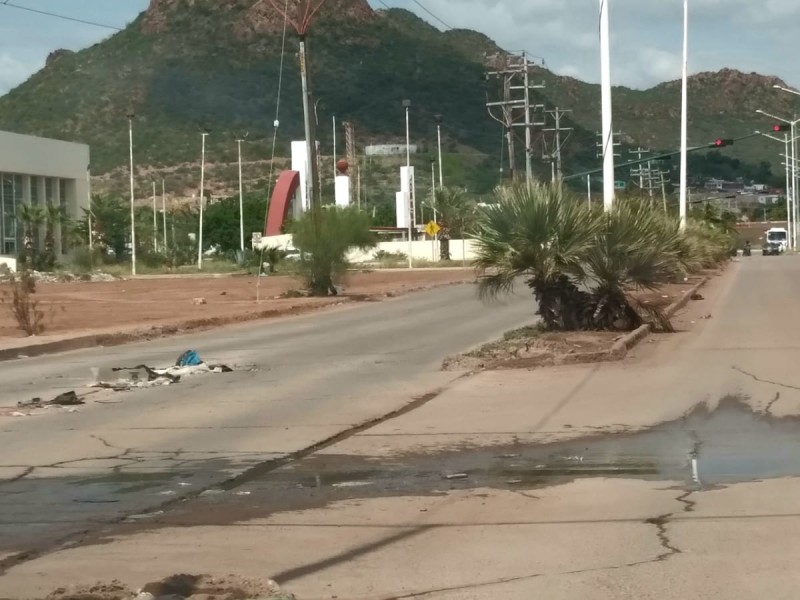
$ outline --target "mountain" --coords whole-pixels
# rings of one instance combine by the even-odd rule
[[[277,156],[287,158],[290,139],[302,139],[302,108],[295,33],[289,27],[281,71],[284,20],[266,0],[151,0],[150,7],[124,30],[80,52],[55,51],[42,70],[0,99],[0,129],[87,142],[92,146],[93,173],[112,175],[126,164],[128,149],[128,114],[134,112],[136,161],[141,174],[192,167],[199,160],[200,130],[208,127],[208,162],[226,165],[236,160],[235,138],[248,132],[248,160],[269,160],[277,103],[280,98]],[[319,135],[323,150],[332,146],[331,117],[354,122],[358,144],[404,140],[403,98],[412,99],[411,138],[424,148],[416,163],[427,169],[436,134],[434,115],[443,114],[447,171],[475,190],[488,191],[496,181],[502,131],[485,111],[484,56],[503,51],[485,35],[464,29],[441,32],[404,9],[374,11],[365,0],[329,0],[309,32],[310,71],[320,124]],[[784,115],[793,112],[792,99],[771,89],[777,79],[729,70],[697,75],[691,79],[691,144],[697,144],[723,137],[736,137],[769,124],[753,112],[758,108]],[[615,130],[622,130],[624,143],[664,150],[678,147],[680,86],[672,81],[644,91],[615,88]],[[566,172],[598,166],[594,138],[600,122],[598,87],[539,68],[535,75],[547,84],[537,101],[574,110],[568,122],[575,130],[566,147]],[[777,161],[778,145],[760,139],[730,147],[730,155],[752,162]],[[185,179],[168,180],[173,188],[193,184]],[[537,159],[537,171],[545,174],[550,168]],[[267,171],[263,163],[255,163],[263,179]],[[541,133],[537,138],[536,153],[541,154]]]

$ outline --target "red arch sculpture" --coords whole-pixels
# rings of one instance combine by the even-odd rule
[[[300,172],[290,170],[282,172],[273,191],[265,224],[264,236],[273,236],[280,235],[292,201],[300,185]]]

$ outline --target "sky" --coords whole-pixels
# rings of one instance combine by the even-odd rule
[[[397,7],[409,9],[441,29],[448,27],[474,29],[486,34],[507,50],[524,50],[543,59],[546,66],[557,73],[596,83],[599,79],[598,36],[598,0],[369,0],[374,8]],[[690,72],[716,70],[726,67],[780,77],[793,86],[800,86],[800,61],[795,60],[790,40],[800,38],[800,0],[690,0]],[[123,27],[148,6],[148,0],[0,0],[0,95],[21,83],[42,67],[48,54],[58,48],[77,50],[107,38],[114,30],[71,22],[6,6],[4,2],[119,27]],[[612,41],[612,78],[614,84],[643,89],[681,76],[682,0],[609,0]]]

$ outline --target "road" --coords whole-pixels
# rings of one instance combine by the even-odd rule
[[[676,321],[679,333],[649,337],[626,361],[522,371],[489,372],[451,382],[440,394],[414,408],[269,472],[256,473],[219,492],[166,508],[163,513],[106,527],[100,536],[14,566],[0,580],[0,591],[19,596],[41,594],[65,582],[120,579],[133,588],[174,573],[233,573],[256,578],[274,577],[303,600],[333,598],[381,600],[415,598],[439,600],[544,598],[555,599],[793,599],[798,595],[800,551],[800,478],[800,257],[764,258],[760,256],[734,263],[725,275],[713,281]]]
[[[185,349],[194,348],[205,360],[234,366],[234,373],[194,376],[176,385],[119,393],[104,391],[89,395],[77,412],[54,410],[28,417],[0,417],[3,454],[0,465],[0,559],[26,550],[50,547],[54,542],[128,514],[140,512],[206,488],[326,440],[350,428],[392,412],[451,381],[457,375],[438,372],[443,357],[491,339],[508,329],[533,321],[535,306],[529,295],[515,296],[502,305],[484,305],[477,298],[475,285],[458,285],[311,315],[243,325],[155,341],[0,363],[4,407],[38,396],[47,399],[67,390],[87,393],[93,370],[139,365],[170,366]]]

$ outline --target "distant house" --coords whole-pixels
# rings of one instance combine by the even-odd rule
[[[740,193],[745,191],[745,184],[741,181],[732,182],[713,178],[706,181],[704,185],[704,189],[714,191],[736,192]]]
[[[407,148],[405,144],[387,144],[385,145],[367,145],[365,149],[365,154],[368,156],[406,156]],[[418,150],[417,145],[411,144],[408,148],[410,154],[416,154]]]

